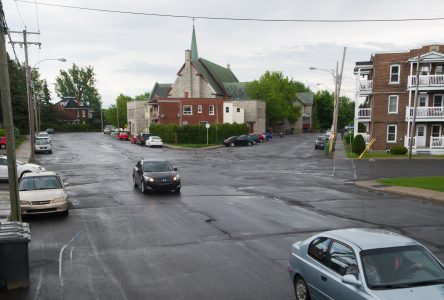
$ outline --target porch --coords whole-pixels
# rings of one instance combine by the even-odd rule
[[[418,86],[419,90],[429,89],[443,89],[444,87],[444,75],[420,75],[419,77]],[[409,76],[408,77],[408,89],[414,89],[416,86],[416,77],[415,75],[411,75]]]
[[[444,136],[436,137],[431,136],[427,147],[427,142],[420,139],[419,138],[418,140],[416,136],[414,138],[413,136],[412,153],[415,154],[427,154],[440,155],[444,155]],[[408,138],[406,135],[404,138],[404,145],[407,149],[409,147],[408,142]]]

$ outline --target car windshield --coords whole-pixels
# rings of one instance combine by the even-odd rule
[[[38,145],[42,145],[49,144],[48,140],[46,139],[36,139],[35,144]]]
[[[143,171],[146,172],[163,172],[172,171],[173,169],[169,163],[170,162],[164,161],[153,161],[151,162],[144,162],[143,167]]]
[[[150,136],[151,140],[160,140],[160,137],[156,136],[151,136],[151,138]]]
[[[422,246],[417,245],[413,246],[409,246],[366,250],[361,252],[361,256],[364,273],[368,287],[371,289],[391,289],[412,287],[444,283],[444,269],[430,253]]]
[[[39,137],[47,137],[50,136],[46,133],[41,133],[40,132]]]
[[[62,187],[61,183],[59,180],[56,176],[31,176],[29,177],[25,177],[21,180],[19,188],[19,191],[46,190],[47,189],[61,189]]]

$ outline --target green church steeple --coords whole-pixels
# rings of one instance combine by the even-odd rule
[[[199,57],[198,54],[196,38],[195,32],[194,21],[193,19],[193,28],[192,35],[191,52],[191,60],[193,61],[197,61]]]

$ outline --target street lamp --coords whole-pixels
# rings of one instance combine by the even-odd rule
[[[37,102],[35,106],[34,97],[34,90],[32,82],[32,76],[31,67],[29,66],[28,65],[27,69],[29,76],[29,83],[28,83],[30,91],[30,105],[28,105],[29,112],[30,116],[31,114],[36,116],[35,118],[33,117],[29,119],[34,121],[35,122],[30,122],[30,140],[31,146],[30,148],[31,150],[30,157],[32,161],[34,158],[35,131],[35,129],[40,130],[40,119],[37,112],[39,108],[37,107],[38,103]],[[54,60],[64,62],[68,61],[64,58],[48,58],[39,61],[33,65],[33,69],[39,64],[44,61]]]

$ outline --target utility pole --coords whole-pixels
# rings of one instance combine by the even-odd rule
[[[339,108],[339,102],[340,92],[342,81],[343,70],[344,66],[346,51],[346,47],[344,47],[342,62],[341,69],[340,73],[338,73],[338,63],[337,61],[335,80],[335,97],[334,102],[333,123],[333,130],[332,128],[333,136],[333,147],[330,147],[330,157],[333,157],[333,148],[335,144],[337,137],[337,124]]]
[[[19,41],[11,41],[11,44],[18,44],[24,47],[25,57],[25,68],[26,82],[27,92],[28,110],[28,114],[30,134],[30,141],[31,145],[30,149],[31,149],[30,156],[31,162],[34,158],[35,131],[35,122],[34,118],[35,114],[35,108],[32,100],[31,83],[31,72],[30,67],[28,63],[28,44],[39,45],[37,46],[41,47],[41,43],[37,42],[27,42],[27,34],[41,34],[37,32],[27,32],[26,29],[21,32],[19,31],[9,31],[12,33],[23,33],[23,42]]]
[[[0,29],[0,80],[1,102],[3,114],[3,121],[6,131],[7,143],[6,147],[8,170],[8,182],[10,197],[11,214],[10,219],[13,221],[21,221],[20,199],[18,189],[18,181],[15,148],[14,126],[13,123],[11,99],[10,94],[10,86],[7,57],[5,41],[5,36],[7,29],[2,4],[0,1],[0,22],[1,20]]]
[[[420,54],[418,54],[417,61],[416,79],[415,90],[414,104],[413,115],[412,125],[410,129],[409,137],[409,141],[408,158],[410,161],[412,158],[412,151],[413,139],[413,135],[415,132],[416,120],[417,110],[418,100],[419,80],[420,59]],[[410,119],[410,111],[408,115]]]
[[[103,120],[103,115],[102,104],[100,101],[100,105],[101,117],[101,121],[102,133],[104,131]]]

